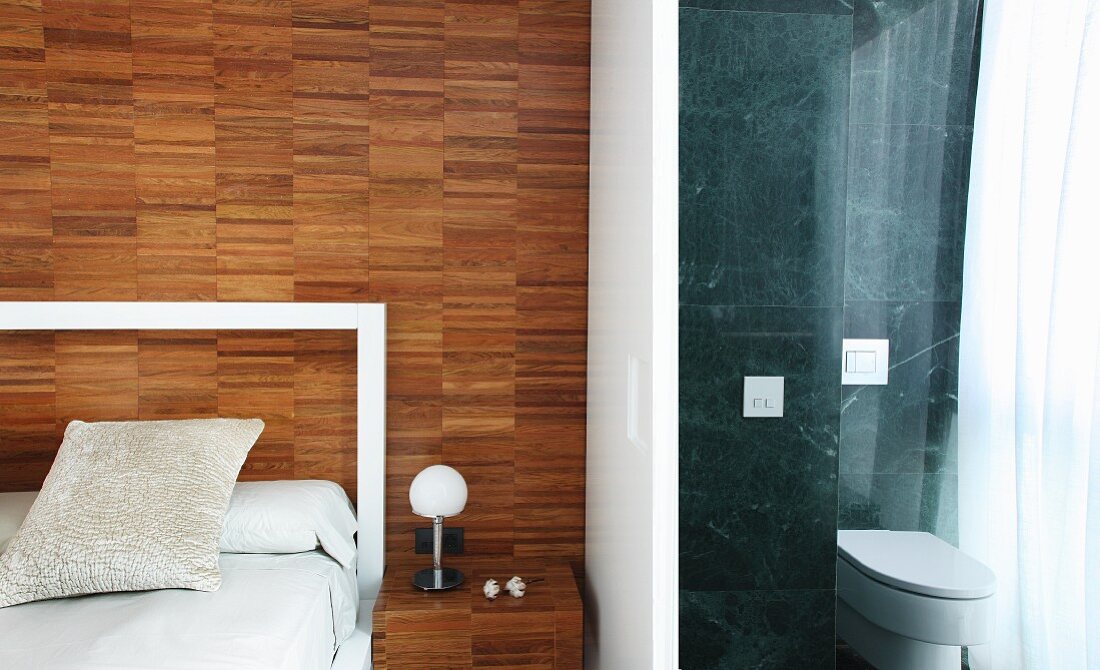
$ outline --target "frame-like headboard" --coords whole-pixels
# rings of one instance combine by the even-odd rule
[[[374,599],[379,589],[384,569],[385,505],[386,345],[386,313],[384,304],[340,303],[174,302],[44,302],[0,302],[0,331],[43,330],[355,330],[357,334],[357,434],[358,584],[361,599]]]

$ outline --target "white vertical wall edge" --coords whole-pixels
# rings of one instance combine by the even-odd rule
[[[679,2],[672,0],[654,0],[652,11],[653,60],[652,64],[653,154],[653,279],[653,443],[653,573],[654,670],[678,668],[679,652],[679,547],[679,416],[679,327],[679,9]]]
[[[588,385],[585,578],[586,668],[604,670],[671,670],[676,664],[677,604],[677,408],[678,361],[677,340],[678,294],[678,3],[672,0],[593,0],[592,7]],[[637,437],[649,432],[648,448],[639,448]]]
[[[357,330],[357,418],[358,576],[360,599],[374,599],[379,589],[384,571],[386,376],[386,308],[384,304],[335,303],[191,302],[0,302],[0,330],[292,330]]]

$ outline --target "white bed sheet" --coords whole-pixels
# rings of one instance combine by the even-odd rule
[[[358,604],[354,569],[346,569],[319,550],[297,554],[273,555],[221,554],[223,584],[216,593],[176,590],[106,594],[31,603],[0,609],[0,668],[7,670],[108,670],[164,669],[169,670],[328,670],[338,645],[354,631]]]

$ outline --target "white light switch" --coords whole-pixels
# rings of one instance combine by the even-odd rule
[[[774,418],[783,416],[784,396],[784,377],[755,377],[745,376],[744,381],[744,391],[743,416],[749,418]]]
[[[889,359],[889,340],[853,339],[843,339],[842,369],[842,385],[885,385],[888,381]]]

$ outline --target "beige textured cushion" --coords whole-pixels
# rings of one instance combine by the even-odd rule
[[[0,608],[36,600],[105,592],[179,588],[212,591],[219,587],[218,546],[221,528],[237,474],[264,425],[261,420],[207,419],[202,420],[71,423],[42,489],[22,526],[0,558]]]

